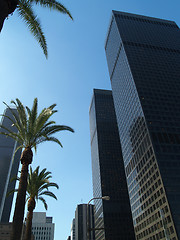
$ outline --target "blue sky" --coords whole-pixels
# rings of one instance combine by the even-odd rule
[[[90,144],[89,127],[89,107],[92,95],[92,89],[96,88],[111,89],[104,48],[104,44],[112,10],[116,10],[123,11],[176,21],[180,27],[180,4],[179,0],[123,0],[120,1],[116,0],[90,0],[83,1],[77,0],[69,0],[61,2],[70,10],[74,18],[73,22],[66,16],[53,11],[49,11],[45,9],[35,8],[35,10],[41,20],[41,24],[47,39],[49,56],[47,61],[41,49],[36,41],[29,32],[25,25],[15,12],[5,23],[4,27],[0,35],[0,78],[1,82],[0,113],[4,110],[3,100],[8,103],[17,97],[26,105],[31,106],[34,98],[38,96],[39,102],[39,110],[56,102],[58,112],[55,117],[56,123],[69,125],[76,130],[74,134],[67,132],[63,132],[57,135],[63,143],[64,148],[60,149],[58,145],[52,143],[46,143],[38,148],[37,154],[34,155],[33,168],[38,165],[51,171],[53,176],[53,180],[59,184],[60,189],[54,191],[57,195],[58,201],[47,199],[49,206],[47,213],[48,216],[53,216],[55,224],[55,240],[66,240],[70,232],[71,223],[77,204],[86,203],[92,198],[92,182]],[[36,211],[44,211],[42,204],[40,202],[37,206]]]

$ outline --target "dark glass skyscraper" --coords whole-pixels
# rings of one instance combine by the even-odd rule
[[[112,17],[105,46],[110,77],[122,149],[130,199],[134,225],[137,239],[144,239],[148,240],[161,239],[168,239],[175,240],[180,239],[180,128],[180,31],[175,22],[126,13],[113,11]]]
[[[0,222],[7,223],[9,220],[13,198],[13,194],[12,193],[9,197],[5,197],[7,193],[15,188],[15,181],[11,182],[11,178],[16,177],[18,172],[19,162],[20,157],[21,153],[21,150],[17,151],[13,159],[14,152],[17,146],[17,142],[9,137],[3,136],[5,135],[0,135]],[[12,123],[8,118],[4,117],[3,116],[1,123],[1,124],[7,128],[11,129],[15,132],[17,130],[12,127]],[[12,117],[12,112],[8,109],[6,109],[4,113],[7,117]],[[0,132],[5,130],[0,128]],[[14,108],[13,111],[17,111]]]
[[[131,240],[135,239],[132,218],[125,174],[120,143],[118,130],[115,112],[113,103],[112,92],[107,90],[99,90],[95,89],[90,107],[90,121],[92,166],[93,184],[93,193],[94,197],[110,196],[110,201],[95,200],[95,228],[103,228],[105,229],[96,231],[96,240]]]
[[[74,229],[75,236],[71,239],[80,240],[95,240],[94,225],[94,205],[90,204],[78,204],[75,212]],[[88,230],[89,228],[89,232]]]

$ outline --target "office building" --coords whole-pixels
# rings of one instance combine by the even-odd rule
[[[95,202],[95,228],[102,229],[96,231],[96,240],[120,240],[131,240],[135,239],[131,211],[124,168],[117,124],[112,95],[112,92],[108,90],[101,90],[95,89],[93,92],[93,96],[90,108],[90,125],[91,147],[92,166],[93,188],[93,196],[96,197],[109,196],[111,200],[107,201],[98,199]]]
[[[175,22],[132,14],[121,12],[113,11],[105,45],[107,59],[118,126],[129,193],[134,226],[137,240],[142,239],[150,240],[157,239],[167,239],[176,240],[180,239],[180,148],[180,31]]]
[[[53,218],[51,217],[46,217],[46,213],[44,212],[35,212],[33,213],[32,226],[32,232],[34,236],[34,240],[54,240],[54,232],[55,224],[51,221],[53,221]]]
[[[12,227],[12,223],[10,222],[6,223],[0,223],[0,240],[9,240],[11,239]],[[25,227],[23,224],[23,228],[22,230],[23,234],[21,239],[24,240],[25,238]],[[34,240],[34,237],[32,233],[31,238],[31,240]]]
[[[73,239],[78,240],[95,240],[95,235],[93,230],[92,230],[94,227],[94,206],[90,204],[89,205],[85,204],[80,204],[79,206],[78,204],[75,213],[75,222],[74,220],[75,226],[75,238],[71,238]],[[88,232],[89,239],[87,239],[87,234]],[[86,227],[89,226],[88,228]],[[88,209],[87,208],[88,205]],[[86,211],[88,210],[88,212]],[[89,232],[88,230],[89,228]]]
[[[7,193],[11,190],[15,188],[15,185],[16,181],[11,182],[10,179],[17,176],[19,164],[20,160],[21,150],[20,150],[14,155],[15,150],[17,146],[17,142],[9,137],[7,137],[4,135],[0,135],[0,222],[5,223],[9,222],[9,218],[10,216],[12,203],[14,194],[12,194],[8,197],[6,197]],[[2,117],[1,124],[2,125],[10,129],[15,132],[17,132],[16,128],[12,126],[12,122],[7,118],[6,117]],[[4,115],[5,115],[12,118],[13,116],[10,110],[11,109],[6,109],[4,113]],[[0,127],[0,132],[4,132],[5,130],[1,128]],[[17,111],[14,108],[13,111]]]
[[[74,218],[71,225],[71,240],[75,240],[75,218]]]

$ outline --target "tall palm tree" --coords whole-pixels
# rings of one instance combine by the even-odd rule
[[[72,19],[73,19],[70,13],[67,8],[60,3],[55,0],[0,0],[0,32],[1,32],[4,22],[5,19],[17,9],[17,11],[19,15],[24,21],[27,25],[29,29],[39,43],[46,57],[48,56],[46,39],[43,32],[41,27],[40,22],[37,16],[34,12],[33,7],[35,5],[39,5],[43,7],[51,9],[56,10],[61,13],[66,14]]]
[[[44,142],[51,141],[56,143],[62,147],[61,142],[55,137],[53,135],[58,132],[65,130],[73,132],[75,131],[71,128],[64,125],[56,125],[55,122],[49,119],[58,111],[54,110],[56,103],[42,110],[38,116],[38,101],[35,97],[31,111],[27,106],[25,108],[18,98],[16,101],[11,101],[11,103],[15,105],[18,115],[5,103],[12,113],[13,117],[12,118],[5,115],[1,115],[7,118],[11,121],[13,126],[18,129],[18,133],[14,132],[2,125],[0,127],[6,131],[0,132],[2,134],[12,138],[18,141],[19,145],[16,151],[20,148],[24,149],[21,155],[20,161],[22,165],[20,178],[18,191],[16,201],[14,214],[13,221],[13,229],[12,236],[11,240],[19,240],[21,235],[24,213],[25,201],[27,185],[28,167],[32,162],[33,155],[32,148],[36,150],[38,145]]]

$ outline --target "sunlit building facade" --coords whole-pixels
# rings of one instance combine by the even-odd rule
[[[121,12],[113,11],[105,45],[107,59],[113,95],[124,162],[130,200],[134,226],[137,240],[141,239],[146,240],[163,239],[180,240],[180,148],[180,31],[175,22]]]
[[[51,217],[47,217],[45,212],[35,212],[33,213],[32,226],[32,233],[34,237],[34,240],[54,240],[54,236],[55,224],[53,222],[53,218]]]
[[[95,202],[95,229],[99,229],[95,231],[96,240],[105,240],[103,239],[112,240],[134,240],[135,238],[130,206],[126,180],[123,161],[118,130],[112,95],[112,92],[108,90],[104,90],[94,89],[89,113],[90,117],[90,125],[91,147],[92,168],[93,186],[93,196],[96,197],[109,196],[111,200],[107,201],[98,199]]]

